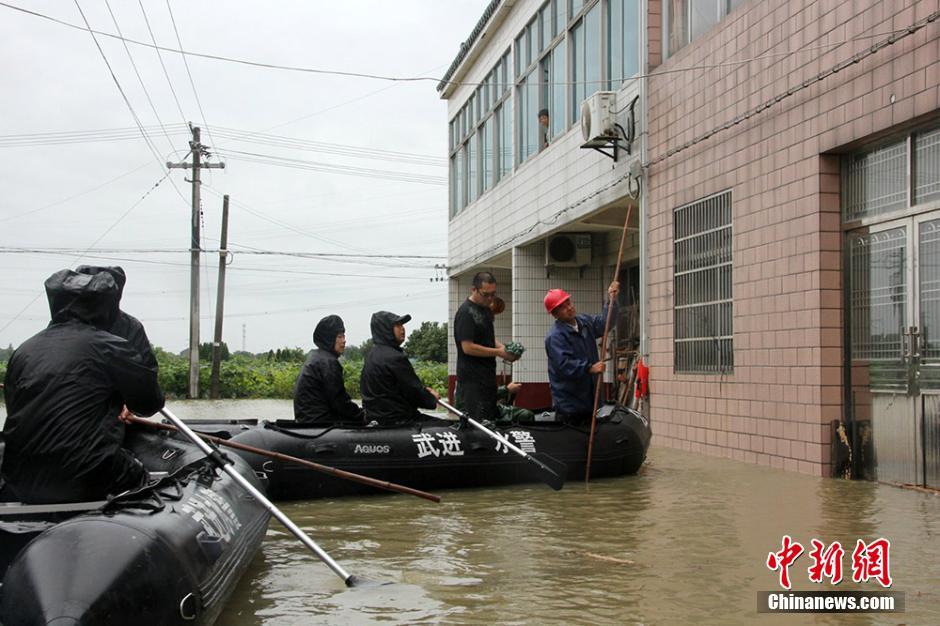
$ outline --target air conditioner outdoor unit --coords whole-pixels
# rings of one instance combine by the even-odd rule
[[[546,266],[563,267],[582,267],[590,264],[592,251],[591,244],[591,235],[587,233],[563,233],[548,237],[546,244]]]
[[[608,91],[598,91],[593,94],[583,101],[581,105],[580,122],[583,138],[588,148],[593,144],[600,146],[608,145],[609,140],[619,137],[618,131],[616,127],[616,92]]]

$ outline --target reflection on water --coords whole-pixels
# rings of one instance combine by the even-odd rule
[[[875,484],[816,478],[654,446],[639,476],[569,484],[559,493],[541,485],[441,492],[441,505],[399,494],[284,504],[283,510],[351,573],[386,585],[350,589],[274,521],[262,549],[218,623],[224,626],[302,624],[392,623],[505,624],[752,624],[919,624],[940,622],[940,496]],[[844,570],[851,579],[851,551],[857,539],[873,540],[881,535],[891,540],[892,590],[906,592],[906,614],[836,615],[757,615],[757,591],[777,590],[777,574],[764,566],[768,552],[778,550],[784,533],[808,547],[812,538],[845,546]],[[810,583],[805,569],[811,562],[805,553],[790,570],[795,589],[833,589]],[[843,582],[837,589],[879,590],[877,582],[856,585]]]

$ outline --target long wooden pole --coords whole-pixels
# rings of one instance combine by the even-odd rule
[[[207,441],[230,448],[244,451],[282,461],[304,466],[330,475],[375,487],[416,496],[438,503],[442,500],[439,496],[415,489],[386,481],[377,480],[363,475],[350,472],[292,456],[268,450],[194,431],[196,435]],[[173,425],[154,422],[131,415],[127,420],[134,423],[148,426],[153,428],[177,432],[179,429]]]
[[[601,391],[603,384],[604,375],[602,371],[598,376],[595,390],[590,433],[589,438],[585,470],[585,483],[589,482],[593,447],[596,429],[596,418],[599,406]],[[622,233],[615,270],[614,275],[614,280],[619,280],[620,269],[622,261],[623,253],[633,206],[632,201],[628,207]],[[605,328],[600,347],[600,361],[605,363],[608,337],[612,318],[612,313],[615,307],[613,302],[609,302],[605,324]]]

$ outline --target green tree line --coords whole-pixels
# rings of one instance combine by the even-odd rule
[[[224,398],[292,398],[294,384],[308,353],[301,348],[282,348],[257,354],[237,351],[232,353],[224,342],[220,348],[220,396]],[[434,322],[425,322],[408,337],[404,347],[405,353],[411,358],[416,372],[423,383],[444,395],[447,390],[447,325]],[[159,383],[169,397],[185,397],[188,389],[189,363],[187,350],[178,355],[156,347],[154,351],[159,365]],[[357,346],[348,346],[342,361],[347,392],[354,398],[360,397],[359,379],[365,358],[373,344],[370,339]],[[200,389],[202,397],[208,397],[211,377],[212,344],[200,344]],[[7,361],[13,350],[12,344],[8,349],[0,349],[0,381],[5,376]]]

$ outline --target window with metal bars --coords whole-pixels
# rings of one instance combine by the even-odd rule
[[[676,373],[729,373],[733,371],[732,225],[731,192],[727,191],[675,209],[674,214],[674,364]]]

